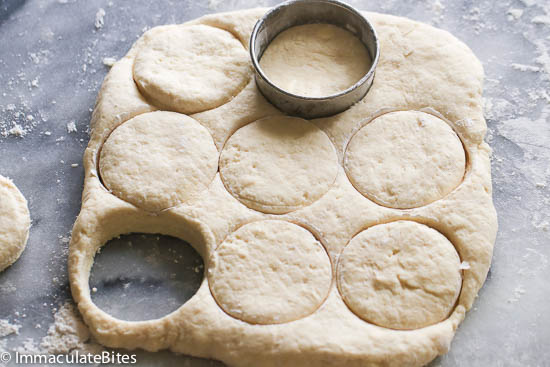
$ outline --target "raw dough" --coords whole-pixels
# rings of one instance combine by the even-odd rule
[[[27,201],[11,180],[0,175],[0,272],[10,266],[18,259],[25,248],[29,233],[30,223],[30,215],[28,210]]]
[[[68,264],[72,294],[95,339],[108,347],[141,348],[154,351],[167,348],[179,353],[220,360],[231,366],[275,367],[382,366],[420,366],[447,352],[458,325],[470,309],[489,269],[497,225],[491,194],[489,147],[483,140],[487,128],[482,113],[482,66],[469,49],[447,32],[400,17],[366,12],[380,39],[381,54],[373,86],[365,98],[341,114],[310,121],[284,117],[265,100],[254,85],[251,71],[247,69],[247,85],[232,101],[224,88],[220,92],[207,83],[199,86],[207,97],[228,103],[192,116],[212,134],[221,156],[220,171],[209,184],[204,180],[193,199],[161,200],[181,185],[159,190],[160,181],[175,182],[173,169],[139,177],[142,186],[153,193],[136,207],[103,188],[97,170],[102,145],[112,131],[114,136],[136,116],[155,109],[131,82],[135,57],[157,34],[177,32],[199,24],[228,32],[245,45],[255,24],[266,8],[203,16],[183,26],[163,26],[150,29],[110,71],[98,97],[89,144],[84,156],[85,178],[82,208],[73,230]],[[301,260],[304,273],[318,273],[306,267],[302,252],[288,258],[287,246],[301,247],[304,242],[313,244],[312,236],[324,245],[335,275],[341,256],[345,268],[347,250],[354,252],[356,241],[385,223],[414,220],[431,239],[435,230],[443,235],[428,243],[438,252],[428,254],[450,263],[447,269],[423,256],[415,263],[435,274],[426,285],[439,283],[446,286],[440,296],[415,290],[413,298],[399,288],[395,296],[400,302],[401,320],[391,325],[411,329],[404,331],[378,325],[353,312],[343,299],[351,290],[340,290],[333,276],[326,300],[322,289],[327,281],[309,280],[319,287],[303,288],[299,278],[287,279],[277,272],[242,278],[237,269],[254,273],[242,260],[228,255],[240,250],[238,237],[250,226],[257,229],[253,237],[292,236],[295,242],[283,241],[276,247],[273,241],[247,241],[247,245],[264,244],[244,253],[253,265],[274,263],[300,274],[293,261]],[[159,319],[136,322],[118,320],[92,304],[88,280],[95,254],[110,238],[129,232],[160,233],[181,238],[194,246],[204,259],[207,276],[194,296],[174,312]],[[425,111],[444,118],[426,126],[451,137],[442,154],[461,142],[449,132],[455,131],[463,145],[457,167],[442,170],[458,181],[446,182],[425,153],[416,150],[426,169],[418,171],[440,183],[447,193],[443,195],[428,194],[432,201],[428,206],[413,198],[414,208],[400,209],[379,205],[358,191],[349,181],[366,182],[364,173],[344,171],[343,161],[354,163],[345,149],[353,135],[368,131],[367,122],[390,111],[412,111],[404,116],[425,116],[414,111]],[[209,143],[199,146],[187,155],[197,171],[212,173]],[[450,306],[457,286],[456,261],[448,242],[453,245],[460,259],[471,266],[462,272],[461,290],[456,302]],[[263,225],[267,221],[301,224],[306,230],[288,231]],[[429,180],[409,181],[408,192],[421,195],[430,185]],[[282,302],[266,305],[263,314],[256,309],[268,299],[271,288]],[[224,60],[210,60],[206,51],[196,59],[207,59],[210,67],[224,70]],[[404,316],[421,304],[430,305],[420,316]],[[155,202],[168,209],[153,213],[143,209]],[[149,165],[162,164],[171,157],[167,155],[150,159]],[[144,134],[161,135],[156,124],[151,123]],[[419,247],[401,242],[403,255]],[[289,297],[311,290],[314,298]],[[255,323],[237,315],[236,310],[253,316]],[[225,264],[237,264],[226,272],[215,272]],[[127,193],[133,182],[120,180],[120,184]],[[383,175],[395,168],[393,164],[378,171]],[[416,258],[401,256],[407,267]],[[196,179],[195,173],[180,180],[186,183]],[[429,136],[435,144],[441,144],[441,136]],[[191,64],[188,69],[194,74],[201,67]],[[180,66],[180,55],[169,57]],[[262,294],[245,298],[233,297],[237,295]],[[108,139],[113,151],[119,145]],[[131,152],[129,162],[140,158]],[[154,150],[150,139],[143,144]],[[196,191],[192,185],[181,191]],[[182,130],[168,135],[183,136]],[[277,290],[287,288],[288,296]],[[325,280],[327,271],[318,271]],[[395,143],[411,143],[400,138]],[[180,47],[172,50],[186,54]],[[387,315],[382,309],[375,315]],[[289,301],[293,307],[282,307]],[[413,270],[405,273],[418,276]]]
[[[309,24],[289,28],[275,37],[263,54],[260,61],[260,65],[265,74],[271,82],[283,90],[299,95],[313,97],[321,97],[338,93],[350,87],[362,78],[368,71],[372,62],[367,50],[358,38],[348,31],[331,24]]]
[[[220,162],[220,174],[227,189],[239,200],[249,207],[268,213],[285,213],[310,204],[327,192],[334,181],[338,172],[337,156],[333,146],[328,137],[314,125],[304,120],[292,117],[277,116],[262,119],[245,126],[230,137],[221,153]]]
[[[355,236],[344,250],[340,258],[337,278],[345,303],[360,317],[379,326],[396,329],[416,329],[440,322],[448,316],[453,308],[460,291],[462,281],[459,256],[451,243],[441,234],[435,230],[424,225],[409,221],[399,221],[372,227]]]
[[[248,54],[240,42],[228,32],[216,28],[203,25],[185,26],[173,25],[163,28],[157,32],[151,32],[144,35],[142,44],[134,63],[134,78],[140,90],[156,105],[162,108],[183,113],[196,113],[222,105],[236,95],[247,84],[249,77],[250,63]]]
[[[395,208],[411,208],[425,205],[445,196],[460,184],[464,175],[466,160],[461,141],[449,125],[439,118],[424,112],[412,111],[399,111],[385,114],[375,119],[359,130],[351,140],[347,148],[344,162],[351,182],[362,194],[379,204]]]
[[[247,322],[258,324],[284,323],[307,316],[317,309],[327,296],[331,285],[332,275],[331,263],[323,247],[315,237],[305,229],[297,225],[283,221],[269,220],[255,222],[245,225],[230,235],[217,249],[211,262],[209,276],[211,290],[218,303],[228,314]]]
[[[112,133],[103,146],[99,162],[100,172],[104,185],[117,196],[141,208],[151,211],[159,211],[184,202],[204,190],[210,184],[217,171],[218,154],[211,137],[207,130],[190,117],[174,112],[158,111],[143,114],[133,118],[119,127]]]

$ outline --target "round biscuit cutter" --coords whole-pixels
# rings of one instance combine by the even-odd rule
[[[364,97],[373,83],[376,68],[379,58],[379,42],[376,32],[370,22],[353,7],[335,0],[289,0],[268,11],[256,24],[251,35],[249,48],[253,66],[255,70],[256,84],[261,93],[274,105],[281,110],[289,114],[309,119],[328,116],[344,111]],[[281,89],[269,80],[259,65],[259,61],[272,40],[281,32],[291,27],[314,23],[326,23],[335,25],[351,32],[363,43],[370,55],[372,62],[370,69],[361,79],[348,88],[338,93],[322,97],[312,97],[297,95]]]

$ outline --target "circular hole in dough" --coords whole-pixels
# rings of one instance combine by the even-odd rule
[[[335,94],[343,91],[355,84],[368,72],[372,63],[369,53],[360,40],[349,31],[331,24],[307,24],[288,28],[275,37],[263,54],[260,61],[261,68],[272,83],[285,91],[302,96],[315,97],[321,97]]]
[[[347,148],[344,163],[349,178],[358,191],[368,198],[383,206],[405,209],[426,205],[447,195],[461,183],[465,172],[466,158],[463,146],[458,136],[446,122],[430,114],[417,111],[399,111],[385,114],[375,119],[359,130],[352,138]]]
[[[133,73],[135,82],[142,93],[155,104],[164,109],[172,110],[187,114],[192,114],[217,107],[227,102],[245,86],[251,75],[249,57],[248,53],[239,41],[227,31],[204,25],[196,25],[188,26],[174,25],[165,27],[155,32],[149,32],[144,35],[143,45],[135,58]]]
[[[11,180],[0,175],[0,272],[10,266],[18,259],[25,248],[29,234],[30,222],[30,216],[26,200],[22,194]]]
[[[212,138],[207,129],[190,117],[175,112],[157,111],[140,115],[131,119],[113,131],[102,147],[99,164],[100,173],[104,185],[118,197],[148,211],[158,211],[178,205],[206,189],[217,172],[218,153]]]
[[[307,230],[300,226],[288,222],[275,220],[266,220],[246,224],[226,238],[213,255],[208,276],[211,290],[220,307],[229,315],[247,322],[257,324],[278,324],[300,319],[314,312],[324,301],[328,294],[332,279],[331,263],[325,250],[318,240]]]
[[[250,208],[263,212],[277,214],[286,213],[311,204],[327,192],[335,180],[338,172],[338,165],[336,152],[327,135],[310,122],[298,118],[281,116],[273,116],[256,121],[238,130],[225,144],[220,157],[220,173],[225,186],[231,194]]]
[[[196,293],[202,282],[204,269],[202,257],[187,242],[170,236],[147,234],[131,234],[121,236],[108,242],[96,256],[94,262],[89,283],[93,302],[100,308],[112,316],[122,320],[131,321],[140,321],[160,318],[176,310]]]
[[[459,257],[454,247],[444,235],[429,227],[412,221],[399,221],[372,227],[356,235],[345,248],[339,260],[337,278],[340,291],[347,305],[356,315],[369,322],[383,327],[402,330],[415,329],[434,324],[447,318],[454,306],[460,292],[462,282]]]

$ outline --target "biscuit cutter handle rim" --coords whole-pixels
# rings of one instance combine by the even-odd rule
[[[344,111],[364,97],[369,90],[374,80],[375,70],[379,60],[379,41],[375,30],[371,23],[356,9],[337,0],[289,0],[271,9],[255,24],[249,43],[249,50],[255,73],[256,85],[263,96],[275,106],[288,114],[309,119],[329,116]],[[280,88],[270,81],[261,68],[259,62],[265,50],[276,36],[283,31],[294,26],[313,23],[325,23],[332,24],[349,31],[359,38],[369,53],[372,63],[366,74],[358,81],[347,89],[331,95],[319,97],[311,97],[294,94]]]

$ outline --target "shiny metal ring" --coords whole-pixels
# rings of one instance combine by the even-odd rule
[[[268,11],[256,24],[251,35],[249,48],[253,66],[255,70],[256,84],[261,93],[275,106],[288,114],[310,119],[332,115],[343,111],[364,97],[372,85],[379,58],[379,42],[376,32],[370,22],[355,9],[347,4],[334,0],[290,0],[279,5]],[[326,23],[338,26],[353,33],[365,46],[372,60],[372,65],[366,74],[357,82],[345,90],[334,94],[322,97],[312,97],[297,95],[281,89],[270,81],[260,67],[259,61],[270,43],[279,33],[291,27],[314,23]]]

